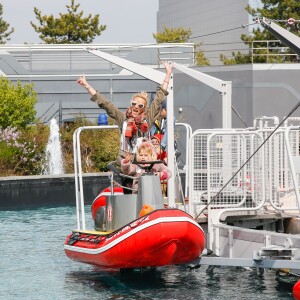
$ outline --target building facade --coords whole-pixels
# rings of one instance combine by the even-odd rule
[[[224,54],[227,57],[231,57],[233,52],[239,51],[244,52],[247,48],[240,38],[243,33],[248,34],[249,30],[248,26],[241,28],[245,25],[249,24],[249,15],[245,8],[248,4],[254,4],[253,1],[245,0],[181,0],[159,0],[159,9],[157,17],[157,32],[163,31],[164,27],[173,28],[181,27],[186,29],[190,28],[193,34],[188,42],[203,43],[202,49],[212,65],[218,65],[222,64],[220,60],[220,54]]]

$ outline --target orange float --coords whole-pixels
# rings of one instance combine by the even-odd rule
[[[154,210],[153,207],[147,204],[144,204],[140,212],[139,217],[141,217],[153,211]]]

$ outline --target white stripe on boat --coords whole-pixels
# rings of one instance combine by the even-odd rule
[[[203,229],[201,227],[197,222],[190,218],[186,217],[161,217],[141,225],[138,225],[138,227],[131,230],[125,234],[114,240],[110,243],[109,244],[99,248],[94,249],[84,248],[76,246],[68,245],[64,245],[64,249],[75,252],[79,252],[84,253],[96,255],[106,251],[138,232],[143,230],[147,228],[160,223],[177,222],[187,222],[191,223],[197,227],[204,233]],[[133,223],[135,222],[133,222],[128,224],[128,226]],[[118,235],[118,232],[114,233]]]

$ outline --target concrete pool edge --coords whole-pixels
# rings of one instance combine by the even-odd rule
[[[65,174],[61,175],[45,175],[23,176],[0,177],[0,210],[31,209],[46,206],[51,206],[76,205],[75,194],[75,183],[74,174]],[[89,173],[83,174],[83,180],[85,204],[91,204],[98,193],[110,184],[109,172],[104,173]]]

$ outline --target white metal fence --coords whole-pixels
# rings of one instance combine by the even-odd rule
[[[283,211],[298,210],[300,206],[300,198],[299,194],[300,178],[299,131],[299,127],[280,127],[274,134],[274,128],[265,128],[254,130],[198,130],[193,133],[190,143],[189,213],[195,215],[207,207],[211,209],[233,210],[258,210],[262,208],[274,211]]]

